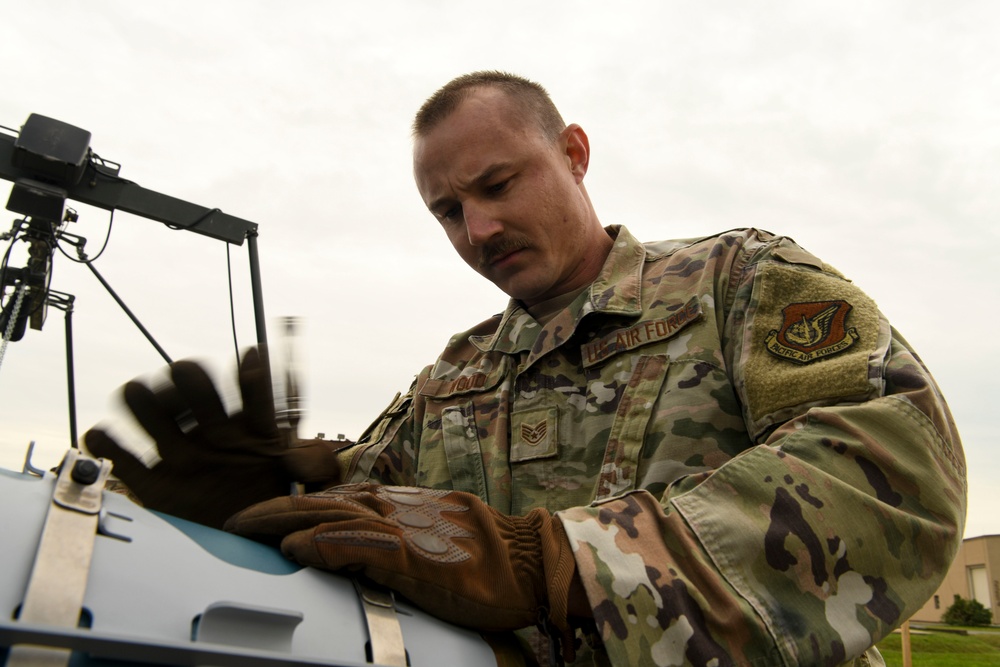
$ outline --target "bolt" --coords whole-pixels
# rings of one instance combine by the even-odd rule
[[[101,468],[97,463],[89,459],[77,459],[71,472],[71,477],[73,481],[85,486],[93,484],[98,480]]]

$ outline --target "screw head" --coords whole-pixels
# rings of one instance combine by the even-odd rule
[[[86,486],[95,483],[99,477],[101,468],[95,461],[88,459],[77,459],[71,472],[71,477],[73,481]]]

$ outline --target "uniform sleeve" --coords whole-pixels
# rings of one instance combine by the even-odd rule
[[[614,664],[653,664],[834,665],[850,661],[908,618],[936,590],[961,542],[966,506],[965,466],[958,435],[945,403],[927,369],[864,293],[799,248],[785,241],[748,263],[736,279],[730,307],[721,322],[727,370],[742,406],[750,442],[744,452],[710,472],[679,479],[659,498],[640,490],[592,506],[560,511],[601,635]]]
[[[422,403],[417,400],[417,388],[424,382],[431,367],[427,367],[414,381],[405,394],[397,394],[387,407],[372,423],[353,446],[338,453],[338,460],[344,473],[342,482],[351,483],[368,481],[382,484],[415,485],[415,461],[421,421]]]

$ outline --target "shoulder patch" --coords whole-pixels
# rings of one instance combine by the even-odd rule
[[[842,400],[860,400],[877,390],[884,342],[880,336],[881,320],[876,304],[854,284],[814,268],[771,261],[759,263],[742,333],[740,359],[736,370],[750,429],[755,434],[804,412],[811,406],[834,404]]]
[[[780,329],[772,329],[766,337],[765,344],[769,352],[781,358],[803,364],[818,360],[844,351],[856,342],[860,336],[855,327],[846,327],[846,320],[853,307],[846,301],[840,300],[789,304],[782,310],[783,322]]]

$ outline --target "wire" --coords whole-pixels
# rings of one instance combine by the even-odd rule
[[[136,184],[132,181],[121,177],[118,173],[121,168],[121,164],[113,161],[102,158],[91,150],[88,162],[95,175],[111,181],[126,184]],[[101,169],[112,169],[107,165],[114,165],[114,173],[107,173]]]
[[[238,371],[240,366],[240,357],[235,318],[235,309],[233,285],[231,261],[230,244],[226,243],[226,249],[227,271],[229,294],[231,321],[231,327],[236,358],[236,364]]]
[[[111,209],[110,212],[107,233],[101,248],[95,257],[89,258],[83,258],[77,259],[73,257],[62,248],[58,243],[59,239],[57,237],[57,246],[62,254],[73,263],[84,264],[95,261],[101,257],[105,251],[108,245],[113,226],[115,209]],[[82,252],[81,248],[77,248],[78,253]]]
[[[74,263],[87,265],[127,314],[168,363],[172,362],[167,355],[97,272],[93,263],[101,257],[108,248],[113,229],[115,208],[111,208],[109,215],[108,228],[100,250],[94,257],[88,258],[82,249],[83,243],[77,245],[60,237],[59,232],[52,230],[51,239],[55,248],[65,257]],[[0,261],[0,306],[2,306],[6,295],[6,280],[10,259],[14,246],[18,241],[25,242],[26,232],[20,225],[16,225],[11,232],[11,239]],[[235,314],[235,301],[230,244],[226,242],[226,253],[227,276],[232,337],[238,368],[240,363],[239,345]],[[95,175],[116,182],[128,183],[132,182],[101,170],[97,164],[98,160],[105,169],[108,162],[92,152],[89,162]],[[214,207],[192,223],[186,226],[165,224],[173,230],[187,230],[196,226],[213,214],[222,210]],[[46,259],[46,283],[43,294],[48,295],[52,284],[54,264],[52,253]],[[80,258],[73,257],[63,246],[64,242],[75,247]],[[45,299],[40,299],[32,313],[36,312],[46,304]],[[68,236],[87,241],[82,237],[66,233]],[[10,296],[15,297],[17,289]],[[1,125],[1,129],[11,129]]]
[[[89,160],[89,164],[95,175],[113,182],[136,185],[135,183],[118,175],[121,165],[116,162],[102,158],[91,150]],[[189,230],[196,227],[215,213],[221,213],[221,209],[214,208],[207,211],[201,216],[189,224],[183,225],[168,223],[162,223],[168,228],[174,230]],[[102,169],[110,169],[109,164],[114,165],[115,173],[108,173]]]

